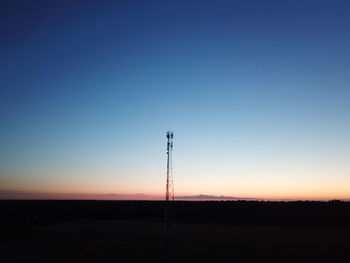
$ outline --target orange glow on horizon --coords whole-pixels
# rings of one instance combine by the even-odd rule
[[[67,200],[164,200],[164,194],[136,193],[107,193],[79,192],[75,193],[71,192],[58,192],[40,191],[2,190],[0,193],[0,199],[44,199]],[[176,200],[192,201],[217,200],[225,200],[230,201],[241,200],[264,201],[273,200],[280,201],[294,201],[298,200],[307,201],[307,200],[312,201],[345,200],[350,200],[350,196],[345,194],[343,195],[225,195],[221,194],[213,195],[208,195],[208,198],[202,198],[206,195],[198,194],[176,194]]]

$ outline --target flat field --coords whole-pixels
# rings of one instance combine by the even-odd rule
[[[224,202],[175,202],[172,209],[174,221],[169,225],[167,237],[165,233],[164,214],[165,202],[86,201],[0,201],[1,213],[0,245],[2,262],[348,262],[350,247],[350,230],[349,226],[350,204],[343,202]]]

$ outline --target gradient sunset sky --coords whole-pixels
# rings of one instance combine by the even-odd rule
[[[163,198],[165,190],[166,158],[166,130],[174,131],[174,165],[175,195],[184,197],[200,195],[266,199],[350,199],[350,2],[344,0],[236,1],[14,1],[0,1],[0,198],[127,199],[152,199]]]

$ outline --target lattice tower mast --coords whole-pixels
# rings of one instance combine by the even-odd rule
[[[175,199],[174,195],[174,191],[173,172],[172,162],[173,142],[173,133],[172,131],[168,131],[166,134],[167,140],[167,169],[166,188],[166,198],[165,196],[166,201],[170,201]]]

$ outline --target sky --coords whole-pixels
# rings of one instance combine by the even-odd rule
[[[174,151],[173,155],[175,196],[185,199],[271,199],[311,200],[350,199],[350,0],[225,1],[15,1],[5,0],[0,3],[0,198],[99,199],[163,199],[165,193],[166,159],[166,130],[174,131]]]

